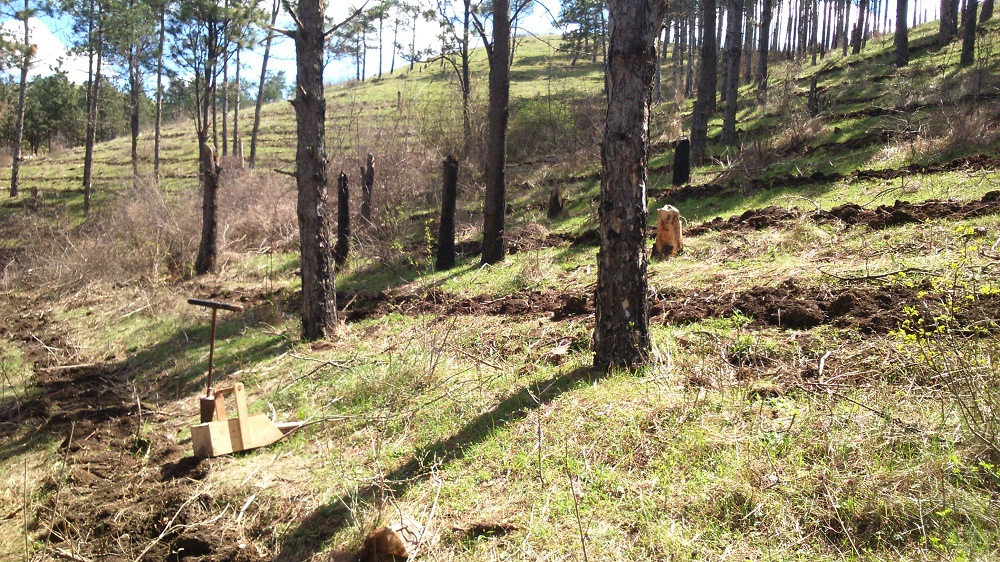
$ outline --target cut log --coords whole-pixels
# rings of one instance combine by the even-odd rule
[[[675,256],[683,247],[680,224],[680,214],[678,209],[670,205],[666,205],[658,210],[657,230],[656,239],[653,250],[653,256],[668,257]]]

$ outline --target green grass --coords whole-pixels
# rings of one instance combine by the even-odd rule
[[[46,291],[11,284],[11,296],[39,298],[83,359],[122,367],[142,398],[165,415],[143,423],[155,447],[168,443],[187,448],[207,365],[209,313],[184,303],[191,295],[245,302],[245,314],[220,313],[215,364],[219,379],[246,384],[252,413],[271,412],[283,420],[320,421],[272,447],[211,461],[199,515],[266,558],[305,560],[357,549],[370,529],[405,515],[430,524],[436,538],[427,556],[445,560],[546,558],[649,559],[834,560],[987,559],[995,557],[1000,532],[990,456],[964,425],[958,405],[929,370],[916,339],[904,333],[865,334],[827,324],[801,331],[764,327],[738,312],[682,325],[653,321],[651,365],[635,374],[591,371],[592,316],[555,321],[548,312],[522,315],[417,314],[406,307],[345,325],[318,346],[299,341],[296,302],[299,285],[291,195],[270,207],[239,206],[267,237],[235,221],[220,274],[196,279],[138,276],[118,283],[102,278]],[[853,171],[927,165],[996,150],[996,136],[956,144],[940,102],[973,71],[957,69],[956,48],[933,49],[933,24],[913,30],[914,60],[905,70],[891,68],[891,42],[878,38],[859,56],[830,55],[818,65],[778,61],[768,105],[741,110],[744,152],[712,146],[717,161],[695,171],[695,184],[726,173],[734,188],[715,197],[649,200],[649,209],[674,203],[690,225],[771,205],[827,209],[849,202],[872,207],[900,200],[977,199],[1000,184],[992,171],[955,170],[885,181],[855,179]],[[457,142],[461,116],[452,70],[435,65],[327,89],[331,168],[355,169],[358,155],[374,149],[379,172],[376,228],[355,227],[354,253],[335,279],[342,299],[439,293],[446,299],[515,297],[532,291],[588,294],[594,289],[596,246],[562,244],[518,251],[497,265],[482,267],[476,254],[463,255],[453,270],[435,273],[432,266],[440,156]],[[924,287],[944,301],[967,287],[994,287],[992,247],[1000,218],[991,215],[955,221],[935,220],[880,230],[795,219],[765,230],[690,236],[680,256],[648,265],[651,289],[718,297],[788,281],[833,291],[860,284],[831,278],[912,270],[886,281],[901,287]],[[566,181],[567,211],[557,219],[546,218],[547,179],[579,178],[598,171],[595,125],[580,125],[581,115],[603,104],[601,62],[573,65],[542,40],[526,40],[514,59],[510,126],[518,158],[509,168],[507,235],[526,244],[552,233],[575,236],[596,228],[598,179]],[[0,420],[6,443],[0,452],[0,558],[22,556],[21,497],[28,493],[30,517],[43,519],[63,437]],[[42,187],[38,217],[26,214],[24,198],[0,203],[0,218],[28,216],[69,234],[49,258],[84,265],[74,247],[91,235],[75,180],[82,154],[77,150],[38,157],[26,164],[24,188]],[[164,188],[179,216],[197,212],[195,145],[190,123],[166,127]],[[287,102],[265,107],[260,169],[291,167],[294,120]],[[98,146],[97,208],[117,210],[129,165],[125,138]],[[31,387],[30,341],[0,343],[0,411]],[[459,240],[478,241],[481,188],[475,164],[462,165]],[[691,99],[664,102],[654,109],[652,139],[668,142],[690,113]],[[816,173],[841,173],[845,179],[743,192],[748,179],[771,180]],[[486,64],[479,51],[474,58],[473,113],[484,113]],[[824,111],[811,121],[804,111],[810,78],[814,75],[823,93]],[[857,114],[873,106],[920,105],[907,117]],[[560,151],[562,135],[578,135],[583,150]],[[257,174],[225,186],[236,196],[262,176]],[[38,241],[5,231],[4,249]],[[672,163],[669,147],[649,158],[654,169]],[[670,170],[649,176],[649,188],[667,188]],[[153,537],[116,537],[134,551]],[[767,157],[751,160],[753,141],[761,143]],[[494,533],[469,534],[473,525],[494,526]],[[154,457],[143,468],[153,475],[161,469]],[[997,334],[985,334],[981,345],[997,346]],[[988,303],[992,288],[973,297]]]

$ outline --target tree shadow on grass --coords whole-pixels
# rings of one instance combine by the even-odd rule
[[[194,325],[184,324],[165,339],[138,351],[125,359],[67,367],[57,366],[37,370],[29,386],[23,393],[7,395],[0,399],[0,462],[46,446],[52,439],[65,437],[72,424],[133,424],[139,421],[137,396],[147,410],[182,397],[196,395],[204,388],[210,333],[210,322],[200,319]],[[257,364],[289,350],[292,341],[280,335],[248,339],[242,337],[258,307],[249,307],[242,316],[220,315],[217,327],[216,382],[225,378],[223,374],[245,364]],[[191,355],[195,350],[204,357],[183,368],[177,367],[177,357],[184,354]],[[23,428],[26,424],[35,429],[28,431]]]
[[[275,560],[288,562],[308,559],[321,550],[331,538],[351,524],[351,513],[347,506],[375,502],[387,496],[400,497],[411,488],[431,478],[431,469],[439,470],[453,462],[464,458],[472,447],[486,441],[498,431],[525,418],[530,412],[550,403],[563,394],[574,389],[582,382],[592,383],[605,377],[603,372],[587,367],[580,367],[556,375],[546,380],[526,386],[502,399],[495,407],[471,420],[456,434],[417,449],[408,462],[384,476],[384,485],[373,484],[356,490],[349,490],[319,507],[303,519],[283,537]]]

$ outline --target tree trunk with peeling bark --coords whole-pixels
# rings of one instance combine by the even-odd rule
[[[612,0],[610,4],[610,45],[607,63],[608,109],[601,150],[602,166],[599,211],[600,249],[598,255],[598,275],[595,297],[594,366],[599,369],[636,368],[647,363],[650,350],[646,272],[648,260],[645,235],[647,222],[646,187],[649,146],[649,129],[652,82],[656,63],[655,39],[665,4],[648,0]],[[706,41],[711,43],[710,36],[706,29]]]

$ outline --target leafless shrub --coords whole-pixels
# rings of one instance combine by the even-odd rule
[[[296,208],[296,194],[294,184],[285,176],[256,170],[233,168],[222,173],[219,194],[219,231],[221,235],[220,247],[223,251],[240,252],[273,250],[278,251],[287,251],[295,249],[298,243]]]
[[[167,274],[182,276],[187,274],[187,265],[193,258],[197,243],[197,220],[201,214],[192,212],[196,208],[192,196],[183,193],[168,197],[144,180],[134,187],[128,186],[80,226],[71,229],[72,216],[26,216],[20,233],[21,257],[13,280],[24,285],[55,290],[70,290],[91,282],[120,283],[139,281],[152,282]]]
[[[190,275],[201,231],[201,199],[195,188],[166,193],[146,177],[134,186],[130,182],[79,226],[71,226],[77,219],[69,215],[49,216],[44,214],[22,215],[16,219],[21,221],[18,258],[0,281],[63,291],[73,290],[89,283],[157,283],[167,278],[183,278]],[[291,249],[297,239],[293,191],[274,174],[229,169],[223,176],[219,205],[220,253],[258,251],[266,248]]]

